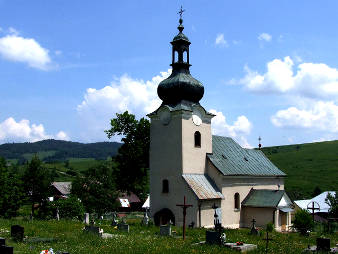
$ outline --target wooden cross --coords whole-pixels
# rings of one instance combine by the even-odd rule
[[[186,222],[186,209],[190,207],[192,207],[192,205],[190,205],[186,204],[186,198],[184,195],[184,202],[183,204],[179,204],[175,205],[178,206],[182,208],[183,210],[183,240],[185,240],[185,236]]]
[[[266,242],[266,253],[268,253],[268,242],[274,239],[270,238],[269,239],[268,230],[266,233],[266,238],[262,240],[265,240]]]
[[[313,201],[311,202],[307,205],[307,209],[312,210],[313,224],[314,222],[314,211],[316,210],[320,210],[320,207],[318,203],[317,202]],[[317,203],[318,207],[319,208],[314,207],[314,204]],[[309,206],[312,202],[312,207],[309,207]]]
[[[180,19],[182,19],[182,16],[183,12],[185,12],[185,10],[183,10],[183,9],[181,5],[180,11],[177,13],[180,14]]]
[[[255,228],[255,223],[256,221],[253,217],[252,224],[253,222],[252,227],[253,228]]]

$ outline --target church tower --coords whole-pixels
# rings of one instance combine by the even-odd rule
[[[159,84],[157,91],[159,97],[162,101],[162,105],[155,111],[147,116],[151,118],[150,141],[150,199],[151,213],[155,220],[155,224],[165,224],[170,219],[174,224],[182,225],[182,210],[175,205],[181,203],[185,195],[188,202],[192,203],[194,207],[187,209],[187,223],[195,222],[199,221],[196,217],[198,206],[198,200],[195,195],[191,190],[183,176],[187,174],[196,174],[201,175],[205,174],[207,154],[212,152],[211,119],[214,115],[206,111],[199,103],[203,96],[204,90],[203,84],[191,76],[190,71],[189,50],[190,42],[187,36],[182,33],[184,29],[181,9],[178,30],[180,31],[173,39],[171,43],[172,47],[172,72],[170,76]]]

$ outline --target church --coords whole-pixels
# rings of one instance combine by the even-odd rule
[[[181,15],[178,28],[179,32],[172,40],[172,74],[158,85],[157,93],[162,102],[161,106],[155,111],[147,115],[151,119],[150,136],[150,211],[156,225],[166,224],[170,221],[176,225],[183,225],[183,219],[182,208],[176,205],[182,204],[185,196],[187,204],[193,205],[186,210],[186,223],[199,227],[212,227],[214,223],[214,211],[213,207],[217,206],[217,212],[223,227],[231,228],[250,227],[254,218],[258,227],[263,227],[270,222],[274,223],[275,229],[280,231],[288,230],[291,220],[292,203],[284,190],[284,180],[286,175],[264,156],[262,150],[244,149],[231,138],[212,135],[211,130],[211,119],[215,116],[207,111],[199,102],[204,94],[204,88],[201,82],[192,77],[190,73],[189,50],[190,42],[188,38],[183,32],[184,28]]]

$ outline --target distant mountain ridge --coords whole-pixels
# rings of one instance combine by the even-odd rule
[[[45,152],[46,156],[43,156],[43,160],[47,162],[54,161],[63,161],[69,158],[86,158],[105,159],[108,157],[115,156],[119,148],[122,144],[117,142],[102,142],[90,143],[86,144],[77,142],[50,139],[30,143],[29,142],[21,143],[8,143],[0,145],[0,157],[4,157],[6,159],[14,159],[23,160],[27,158],[26,154],[36,154],[40,153]]]

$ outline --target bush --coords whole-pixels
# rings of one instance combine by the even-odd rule
[[[298,210],[295,214],[295,218],[293,222],[293,227],[303,235],[307,235],[305,234],[309,233],[307,232],[312,230],[314,226],[312,218],[310,213],[306,210],[301,209],[303,210]]]
[[[79,220],[81,220],[84,214],[84,209],[83,205],[79,199],[73,196],[70,197],[65,199],[60,199],[56,201],[55,202],[56,207],[59,209],[59,214],[60,218],[70,219],[74,219],[75,218]]]

